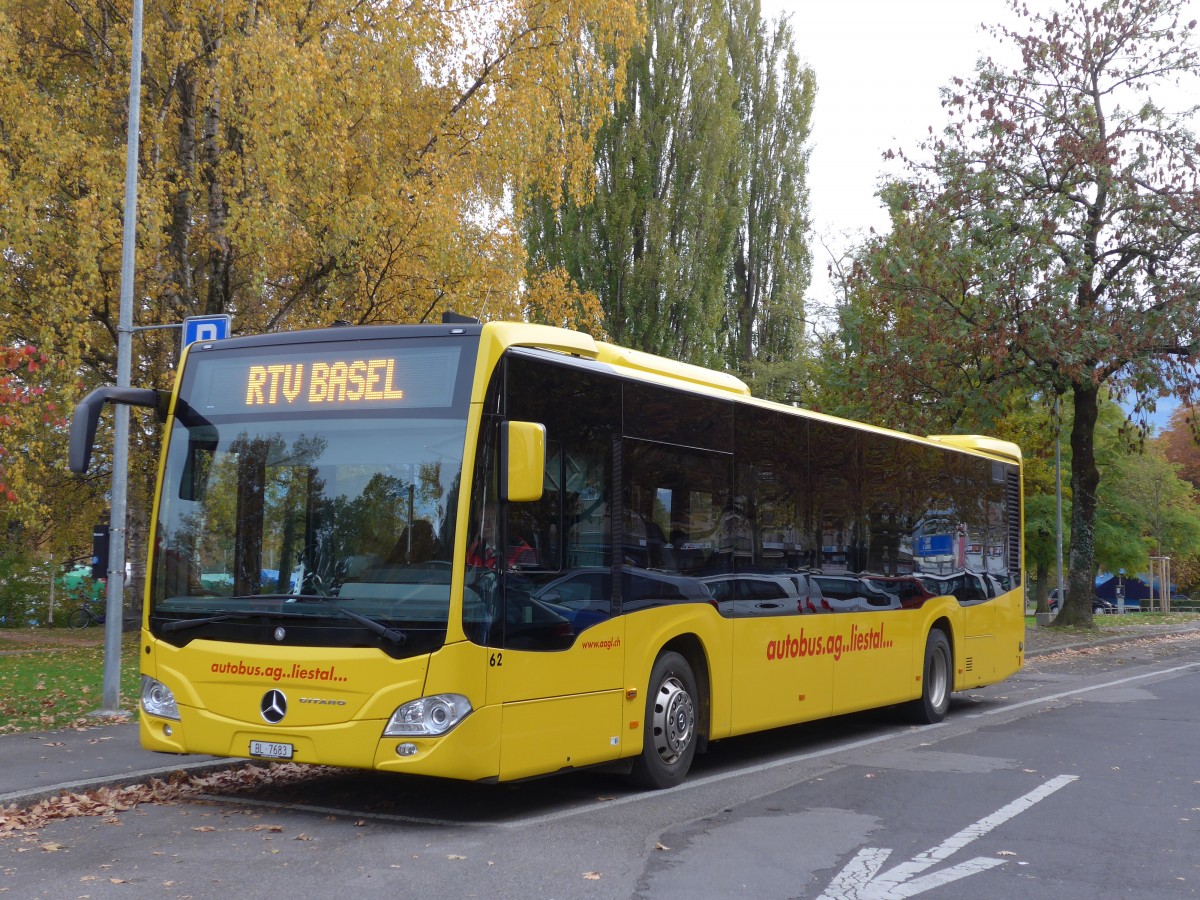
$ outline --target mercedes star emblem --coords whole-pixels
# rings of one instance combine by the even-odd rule
[[[287,710],[287,699],[283,692],[276,690],[269,690],[263,697],[260,704],[260,711],[264,720],[271,724],[277,724],[285,717]]]

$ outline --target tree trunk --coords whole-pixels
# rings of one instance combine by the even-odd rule
[[[1033,589],[1033,597],[1035,601],[1035,612],[1040,613],[1049,613],[1048,599],[1050,570],[1045,566],[1039,564],[1035,570]]]
[[[1095,527],[1099,471],[1096,464],[1094,438],[1099,408],[1099,388],[1090,382],[1075,385],[1073,393],[1074,417],[1070,440],[1072,450],[1071,485],[1072,492],[1071,519],[1071,542],[1069,552],[1069,576],[1066,587],[1067,596],[1062,609],[1055,621],[1057,625],[1091,627],[1093,620],[1091,601],[1094,591],[1095,559]]]

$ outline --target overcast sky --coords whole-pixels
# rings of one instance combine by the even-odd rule
[[[810,0],[764,0],[764,15],[790,14],[797,54],[815,71],[817,83],[809,182],[814,223],[814,280],[812,300],[827,304],[833,297],[824,275],[829,259],[823,243],[836,252],[872,227],[886,231],[888,220],[875,194],[884,165],[881,155],[889,149],[913,150],[931,126],[938,131],[946,121],[938,90],[954,77],[971,75],[977,58],[996,49],[979,25],[1009,17],[1003,0],[844,0],[834,3],[815,3]]]
[[[875,195],[885,164],[881,156],[888,148],[914,151],[932,126],[938,132],[947,122],[939,91],[955,77],[970,76],[979,57],[1003,59],[1007,54],[983,29],[981,24],[1018,24],[1005,0],[841,0],[833,3],[804,0],[763,0],[763,16],[791,15],[796,53],[815,71],[817,87],[809,181],[813,234],[814,277],[807,306],[811,316],[830,304],[834,293],[825,275],[831,252],[838,254],[871,228],[887,230],[887,217]],[[1063,7],[1062,1],[1026,0],[1030,9],[1049,10]],[[1188,4],[1200,14],[1200,0]]]

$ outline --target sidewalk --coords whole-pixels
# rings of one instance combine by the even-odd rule
[[[176,771],[197,774],[246,762],[204,756],[160,754],[141,749],[136,722],[99,726],[82,730],[71,729],[49,732],[29,732],[0,735],[0,811],[9,806],[27,807],[47,797],[65,793],[80,793],[103,786],[114,787],[147,782],[152,778],[165,780]]]
[[[80,793],[103,786],[114,787],[148,782],[152,778],[166,780],[177,771],[196,775],[244,764],[247,760],[191,755],[176,756],[151,752],[140,748],[137,723],[125,723],[75,730],[32,732],[0,735],[0,811],[13,805],[23,808],[61,793]],[[1126,642],[1154,636],[1200,631],[1200,624],[1107,627],[1097,618],[1098,632],[1085,633],[1048,627],[1029,626],[1026,636],[1026,657],[1032,658],[1064,650]]]

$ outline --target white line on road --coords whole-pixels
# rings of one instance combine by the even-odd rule
[[[995,812],[968,826],[933,848],[882,874],[877,874],[892,850],[879,848],[863,848],[838,874],[818,900],[899,900],[1003,864],[1004,860],[986,857],[978,857],[944,870],[919,878],[914,878],[1067,785],[1077,780],[1079,776],[1061,775],[1028,792]]]
[[[1008,704],[981,712],[968,714],[967,718],[999,714],[1026,707],[1045,703],[1093,691],[1121,685],[1157,676],[1166,675],[1195,668],[1195,663],[1136,675],[1101,684],[1076,689],[1012,704]]]

